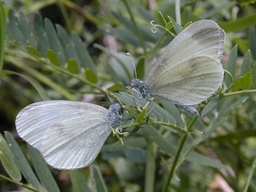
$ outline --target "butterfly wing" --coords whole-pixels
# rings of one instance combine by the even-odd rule
[[[40,150],[42,146],[42,141],[45,134],[48,128],[57,123],[62,121],[80,116],[85,116],[94,113],[107,114],[108,110],[102,107],[92,104],[80,102],[68,101],[62,101],[45,101],[34,103],[26,107],[22,110],[18,114],[15,122],[17,131],[20,137],[22,138],[31,145],[36,148]]]
[[[47,131],[44,137],[41,151],[45,159],[49,165],[58,169],[76,169],[81,168],[87,166],[92,163],[100,151],[105,141],[110,134],[111,130],[108,126],[107,121],[107,113],[91,113],[84,116],[80,116],[70,119],[65,120],[57,123],[51,126]]]
[[[164,99],[171,100],[174,104],[189,105],[197,104],[205,100],[213,94],[218,89],[222,82],[224,73],[221,63],[220,65],[221,56],[223,52],[223,46],[225,39],[225,33],[214,21],[208,20],[202,20],[192,24],[179,33],[168,46],[156,62],[151,68],[145,80],[146,85],[149,87],[151,94]]]

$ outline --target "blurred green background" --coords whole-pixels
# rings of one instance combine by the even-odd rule
[[[201,1],[187,0],[178,1],[164,0],[77,0],[73,1],[59,0],[34,1],[30,0],[1,1],[0,30],[1,45],[0,72],[1,81],[0,92],[0,129],[8,143],[15,143],[14,138],[18,144],[17,149],[11,152],[19,156],[18,149],[22,149],[28,163],[36,174],[27,178],[16,161],[17,170],[10,160],[9,171],[1,165],[0,191],[59,191],[159,191],[163,190],[178,148],[183,137],[180,135],[161,126],[149,126],[139,130],[135,135],[125,141],[125,145],[111,149],[118,139],[110,137],[92,166],[80,170],[68,171],[59,171],[48,167],[35,149],[27,148],[26,143],[15,132],[15,117],[22,108],[36,101],[58,99],[82,101],[98,104],[109,102],[103,90],[107,87],[110,92],[124,92],[134,76],[134,71],[129,57],[124,54],[129,51],[135,60],[138,77],[144,79],[152,61],[173,38],[161,28],[152,28],[151,21],[165,27],[161,13],[168,22],[168,15],[176,20],[180,17],[182,27],[189,22],[204,19],[213,19],[227,32],[223,58],[223,66],[231,75],[226,74],[222,88],[213,100],[208,101],[199,106],[206,115],[196,120],[188,113],[178,108],[182,115],[175,118],[187,126],[192,122],[192,132],[186,141],[170,185],[165,191],[191,192],[196,191],[256,191],[255,165],[256,161],[256,59],[256,1],[208,0]],[[187,158],[185,151],[196,151]],[[152,170],[147,165],[152,155],[152,161]],[[173,116],[172,108],[163,108]],[[1,151],[8,150],[3,143]],[[175,152],[169,152],[171,146]],[[19,182],[25,183],[23,188]],[[5,26],[5,16],[7,21]]]

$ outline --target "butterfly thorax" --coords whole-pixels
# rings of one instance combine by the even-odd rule
[[[131,82],[131,87],[134,88],[138,88],[138,89],[140,93],[142,98],[148,98],[150,94],[150,92],[149,87],[144,83],[146,82],[139,80],[141,79],[133,79]]]
[[[109,109],[108,118],[108,122],[111,127],[116,127],[120,126],[120,122],[121,116],[119,114],[120,108],[120,104],[116,103],[114,104],[112,104]]]

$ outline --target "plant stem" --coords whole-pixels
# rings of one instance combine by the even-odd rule
[[[72,26],[67,12],[66,7],[64,5],[63,0],[58,0],[58,1],[60,8],[62,14],[66,23],[68,31],[68,33],[71,33],[72,30]]]
[[[252,177],[254,173],[256,165],[256,157],[254,160],[251,168],[250,171],[247,181],[244,188],[243,192],[247,192],[251,181],[252,179]]]
[[[155,146],[152,140],[146,136],[147,148],[147,160],[146,165],[145,182],[145,192],[153,192],[154,190],[155,168]]]
[[[182,150],[185,144],[186,140],[188,136],[188,133],[185,133],[183,136],[182,141],[181,139],[181,144],[180,144],[174,159],[171,169],[166,182],[164,188],[162,192],[167,192],[172,178],[174,174],[176,167],[177,164]]]
[[[21,186],[32,191],[37,192],[38,192],[38,190],[25,185],[24,184],[11,179],[5,176],[0,174],[0,178],[1,178],[8,181]]]

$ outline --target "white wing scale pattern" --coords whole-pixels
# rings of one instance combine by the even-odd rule
[[[41,151],[48,164],[59,169],[75,169],[89,165],[94,160],[111,131],[108,125],[108,115],[109,111],[103,107],[88,103],[69,101],[44,101],[29,105],[19,112],[16,118],[16,126],[18,134],[26,141],[33,146]]]
[[[220,86],[223,80],[224,71],[220,62],[223,51],[223,46],[225,39],[225,33],[214,21],[208,20],[202,20],[192,24],[179,33],[168,46],[156,62],[151,68],[145,80],[145,84],[149,87],[150,93],[155,96],[172,101],[174,104],[189,105],[197,104],[205,100],[213,94]]]

